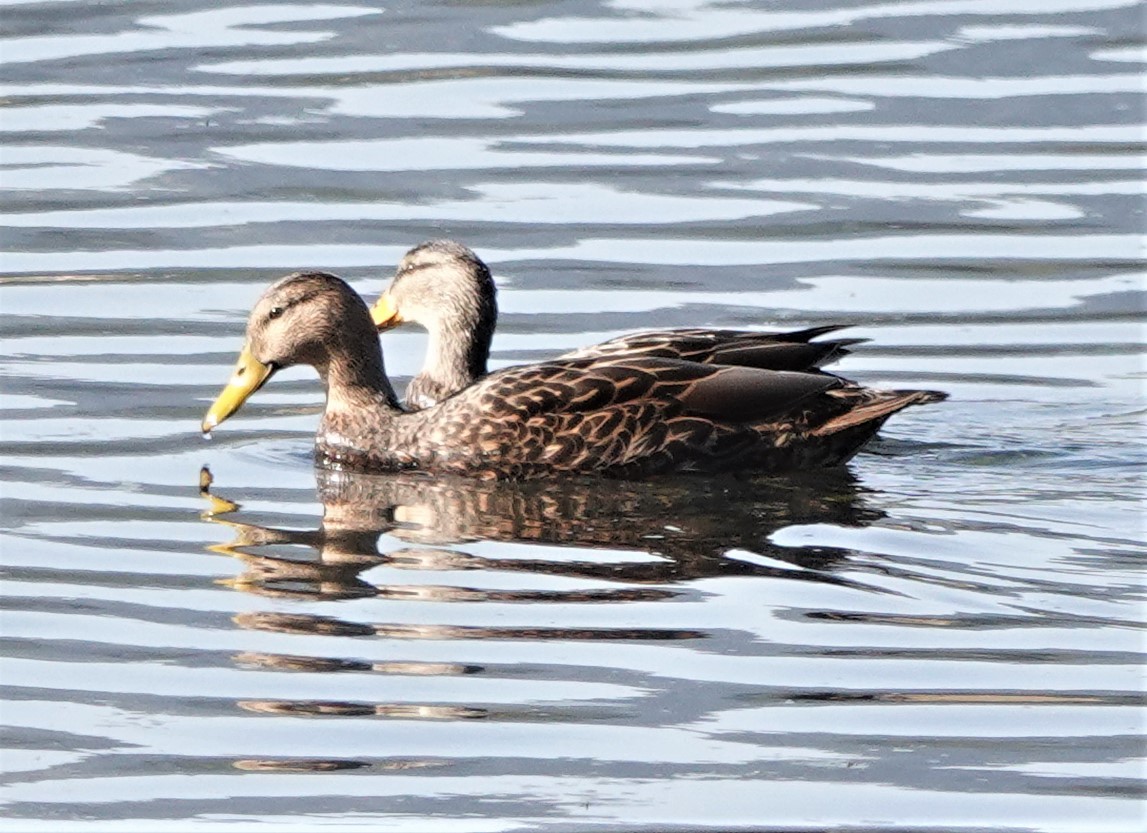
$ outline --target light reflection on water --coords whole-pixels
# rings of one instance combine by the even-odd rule
[[[1143,22],[1127,0],[855,4],[810,0],[789,8],[584,0],[568,5],[193,5],[139,17],[127,6],[79,16],[77,3],[7,3],[0,177],[7,230],[0,280],[4,534],[4,829],[369,829],[373,830],[938,828],[1131,829],[1142,820],[1143,309],[1141,48],[1126,45]],[[370,299],[407,247],[434,235],[462,238],[489,261],[502,284],[495,364],[523,362],[644,327],[705,325],[768,328],[845,321],[867,340],[839,369],[869,384],[947,389],[949,402],[899,416],[845,472],[786,478],[670,479],[644,484],[573,482],[508,486],[315,474],[307,454],[322,396],[309,370],[286,371],[207,443],[195,431],[204,407],[228,373],[251,301],[278,274],[307,266],[340,270]],[[426,337],[402,330],[384,337],[388,370],[402,383],[418,368]],[[205,462],[216,482],[199,491]]]

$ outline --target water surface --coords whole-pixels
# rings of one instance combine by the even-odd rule
[[[0,292],[3,339],[3,777],[4,829],[728,830],[910,829],[1133,830],[1143,820],[1143,134],[1141,9],[1126,0],[733,3],[653,2],[305,4],[123,3],[100,6],[60,0],[4,3],[0,176],[6,229]],[[285,371],[206,443],[195,427],[230,371],[250,305],[268,281],[301,267],[336,270],[372,299],[407,247],[439,235],[466,241],[492,265],[501,287],[496,364],[529,361],[639,328],[707,325],[769,329],[845,321],[868,340],[838,370],[868,384],[946,389],[949,402],[900,414],[846,470],[780,478],[667,478],[643,484],[582,481],[496,486],[316,473],[308,455],[323,396],[311,370]],[[426,338],[406,329],[384,336],[387,368],[401,387],[418,368]]]

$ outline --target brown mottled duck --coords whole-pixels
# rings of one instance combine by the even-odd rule
[[[405,402],[408,408],[426,408],[466,387],[487,374],[487,364],[497,319],[496,287],[489,268],[470,248],[451,240],[430,240],[410,250],[402,259],[391,282],[372,307],[372,316],[381,331],[408,322],[422,326],[430,336],[424,366],[407,388]],[[565,359],[645,356],[693,361],[708,364],[735,365],[775,370],[804,371],[824,366],[848,354],[848,348],[864,339],[842,339],[814,342],[810,339],[843,329],[847,325],[830,325],[789,332],[771,333],[726,329],[689,328],[633,333],[561,355]]]
[[[204,418],[202,429],[208,432],[239,409],[278,369],[301,363],[315,367],[326,387],[326,403],[315,442],[318,463],[368,472],[418,471],[493,479],[526,479],[571,472],[634,476],[676,471],[787,470],[841,465],[858,451],[890,415],[909,406],[939,401],[946,395],[933,391],[876,391],[828,374],[767,370],[634,355],[564,358],[495,371],[431,408],[409,413],[401,408],[386,374],[376,329],[366,304],[344,281],[330,274],[312,272],[293,274],[273,284],[257,302],[249,318],[245,344],[232,377]]]

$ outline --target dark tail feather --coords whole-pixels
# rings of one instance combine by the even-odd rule
[[[707,363],[734,365],[774,370],[805,371],[816,369],[839,360],[851,352],[848,348],[868,340],[859,338],[809,341],[810,336],[842,328],[835,326],[782,334],[746,334],[716,346],[706,355],[696,359]]]
[[[870,339],[860,338],[851,338],[849,339],[840,339],[823,342],[813,342],[808,346],[812,347],[823,345],[825,349],[823,354],[812,366],[819,368],[827,364],[834,363],[852,352],[849,348],[858,344],[865,343]]]
[[[851,327],[853,325],[845,324],[839,324],[814,327],[777,335],[785,341],[800,342],[807,342],[814,338]]]
[[[835,362],[851,353],[850,347],[870,341],[865,338],[847,338],[821,342],[813,342],[812,339],[852,327],[848,324],[819,326],[781,334],[777,337],[786,343],[799,344],[806,344],[811,348],[820,348],[822,352],[805,366],[811,368],[819,368]]]

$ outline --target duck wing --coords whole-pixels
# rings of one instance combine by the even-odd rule
[[[827,396],[832,392],[860,388],[831,374],[763,370],[758,368],[709,365],[672,359],[629,356],[611,359],[558,360],[497,371],[431,409],[409,415],[406,434],[399,442],[417,468],[503,479],[538,477],[561,471],[602,472],[630,477],[669,471],[717,471],[741,468],[780,470],[802,465],[835,464],[839,455],[811,429],[850,410],[850,399]],[[808,453],[793,454],[806,438],[816,449]]]
[[[561,359],[494,372],[459,395],[464,401],[477,397],[482,407],[506,418],[589,412],[638,403],[654,404],[667,413],[700,415],[729,422],[753,421],[789,409],[815,393],[845,385],[845,381],[829,374],[761,370],[757,368],[704,364],[676,359],[626,355],[617,358]]]

